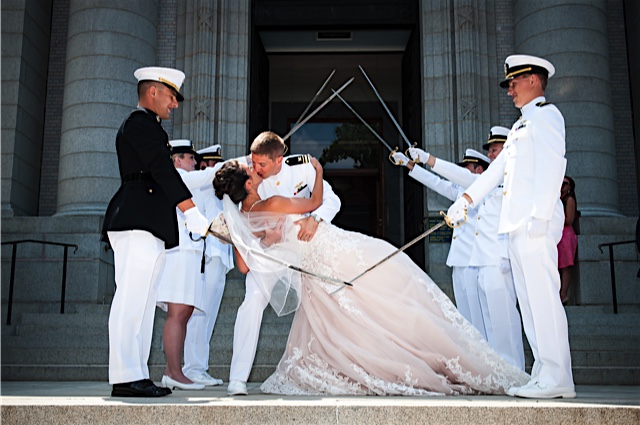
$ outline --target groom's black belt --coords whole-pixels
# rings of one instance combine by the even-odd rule
[[[141,172],[137,173],[134,173],[126,174],[122,176],[122,183],[124,184],[134,182],[149,182],[153,181],[153,179],[150,173],[146,172]]]

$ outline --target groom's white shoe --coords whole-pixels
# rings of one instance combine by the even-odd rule
[[[235,395],[248,395],[246,384],[244,382],[236,380],[233,380],[229,383],[227,391],[228,395],[232,396]]]
[[[515,394],[520,390],[534,386],[537,382],[537,378],[532,378],[528,383],[522,386],[517,386],[511,387],[507,389],[506,394],[513,397],[517,395]]]

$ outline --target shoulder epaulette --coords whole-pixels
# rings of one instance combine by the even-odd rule
[[[541,107],[549,105],[553,105],[552,104],[551,102],[546,102],[547,101],[543,102],[540,102],[536,103],[536,106]]]
[[[286,165],[292,166],[309,163],[309,157],[306,153],[301,155],[292,155],[288,157],[285,161]]]

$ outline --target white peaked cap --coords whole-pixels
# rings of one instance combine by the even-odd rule
[[[510,129],[500,126],[495,126],[491,128],[488,136],[487,143],[483,145],[483,149],[488,150],[490,145],[494,143],[502,143],[506,142]]]
[[[134,72],[134,76],[137,78],[138,82],[145,81],[155,81],[163,83],[166,86],[174,90],[178,101],[183,101],[184,97],[180,92],[180,88],[182,85],[186,75],[181,71],[173,68],[157,67],[144,67],[138,69]]]
[[[505,59],[504,67],[505,75],[505,79],[500,83],[500,87],[504,88],[508,88],[510,80],[524,73],[537,73],[545,75],[549,78],[555,74],[555,67],[547,60],[539,57],[528,55],[511,55]]]

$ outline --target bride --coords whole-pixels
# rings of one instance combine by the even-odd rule
[[[450,300],[425,273],[403,253],[398,254],[344,288],[333,281],[348,281],[397,249],[383,240],[344,230],[325,222],[320,222],[316,235],[308,242],[298,241],[295,220],[318,207],[322,200],[322,166],[312,158],[316,173],[315,191],[309,199],[276,196],[261,200],[256,190],[262,179],[248,166],[233,160],[225,163],[214,179],[215,194],[225,202],[224,218],[236,250],[238,269],[244,273],[250,271],[261,278],[263,291],[270,297],[272,306],[280,313],[295,312],[286,348],[276,370],[261,386],[262,392],[287,395],[419,395],[504,394],[509,387],[527,384],[529,376],[500,357],[473,326],[462,317]],[[298,267],[313,274],[294,272]],[[279,239],[272,245],[274,233]],[[280,231],[269,230],[276,226]]]

